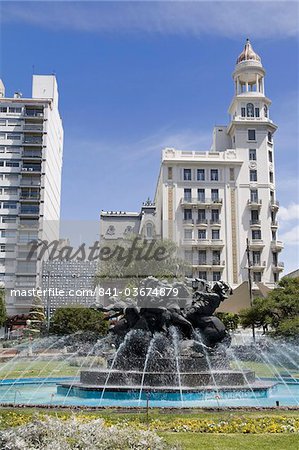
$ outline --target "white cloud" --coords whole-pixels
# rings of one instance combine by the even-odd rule
[[[280,237],[280,238],[284,244],[294,245],[298,245],[299,247],[299,225],[296,225],[287,231],[281,234]]]
[[[42,27],[64,30],[68,29],[86,32],[137,32],[169,34],[189,34],[197,36],[206,35],[216,35],[229,37],[250,35],[256,38],[297,36],[298,32],[298,2],[275,1],[241,2],[213,1],[131,2],[80,2],[3,2],[3,21],[17,23],[23,22]]]
[[[286,207],[282,206],[280,207],[278,215],[280,221],[287,222],[293,221],[294,220],[298,220],[299,222],[299,204],[292,203]]]

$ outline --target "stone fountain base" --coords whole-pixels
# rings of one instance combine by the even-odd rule
[[[254,371],[250,370],[239,371],[235,370],[218,370],[191,372],[180,372],[180,383],[178,378],[178,374],[174,372],[143,372],[135,370],[128,371],[100,369],[81,370],[79,382],[70,383],[70,382],[60,384],[57,389],[57,393],[61,395],[75,396],[83,398],[102,398],[104,393],[106,398],[117,398],[117,393],[125,393],[133,398],[137,398],[142,390],[143,396],[147,393],[155,393],[163,399],[163,394],[197,394],[202,396],[203,401],[210,392],[231,398],[249,397],[250,396],[257,398],[266,397],[269,389],[273,387],[273,383],[263,383],[255,381],[255,375]]]

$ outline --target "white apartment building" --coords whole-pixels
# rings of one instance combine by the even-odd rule
[[[28,242],[38,239],[58,239],[59,235],[60,201],[63,146],[63,128],[58,109],[58,93],[55,75],[33,75],[32,88],[32,98],[23,98],[20,93],[15,93],[13,97],[6,97],[4,83],[0,79],[0,225],[0,276],[5,285],[7,294],[6,301],[8,314],[15,314],[27,312],[32,302],[31,297],[11,295],[10,289],[29,289],[40,285],[41,263],[35,255],[30,262],[26,260],[29,248]]]
[[[192,267],[192,275],[212,281],[222,279],[228,281],[234,287],[248,279],[247,244],[248,239],[249,258],[252,268],[253,288],[260,282],[269,287],[273,287],[283,269],[283,263],[278,261],[278,255],[284,246],[277,238],[277,213],[279,205],[276,199],[275,186],[274,148],[273,135],[277,128],[270,117],[270,99],[266,97],[264,80],[265,74],[260,57],[256,54],[248,39],[243,51],[238,58],[233,75],[234,95],[229,108],[230,121],[228,125],[214,127],[212,148],[208,151],[186,151],[169,148],[163,150],[161,167],[155,197],[158,218],[162,227],[162,237],[174,240],[179,246]]]

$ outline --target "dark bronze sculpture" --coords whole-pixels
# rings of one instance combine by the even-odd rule
[[[127,298],[125,302],[110,298],[110,305],[100,309],[105,311],[107,320],[111,321],[110,331],[117,337],[118,345],[122,342],[128,332],[132,330],[139,330],[144,332],[145,340],[152,337],[155,333],[161,333],[167,336],[171,327],[177,327],[180,341],[188,341],[184,345],[200,350],[200,346],[194,345],[200,335],[201,344],[212,349],[220,343],[230,344],[230,337],[220,319],[213,315],[216,310],[232,291],[229,285],[222,281],[215,282],[212,287],[204,280],[198,279],[189,280],[193,288],[188,287],[186,283],[176,281],[171,284],[165,280],[161,281],[153,277],[149,277],[141,282],[141,287],[150,294],[133,299]],[[156,295],[151,295],[152,291]]]

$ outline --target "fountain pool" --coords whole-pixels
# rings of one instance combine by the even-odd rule
[[[266,383],[271,382],[276,384],[268,389],[257,391],[254,396],[250,389],[246,390],[242,389],[238,390],[223,389],[216,391],[212,386],[201,392],[192,392],[192,390],[183,390],[181,398],[181,392],[162,391],[164,392],[143,390],[140,396],[140,389],[129,391],[113,391],[105,390],[104,394],[100,391],[85,391],[84,396],[77,396],[75,391],[57,390],[57,383],[74,382],[74,378],[31,379],[27,378],[16,380],[6,380],[0,387],[0,403],[5,405],[39,405],[95,407],[145,407],[148,401],[150,407],[171,408],[192,407],[204,408],[213,407],[275,407],[278,400],[280,406],[298,406],[297,400],[299,396],[299,382],[278,383],[276,379],[261,380]]]

